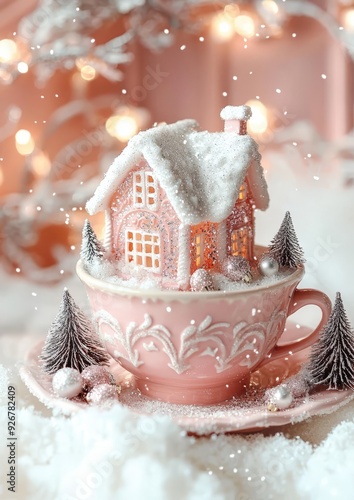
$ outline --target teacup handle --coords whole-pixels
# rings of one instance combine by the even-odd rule
[[[314,289],[296,289],[292,297],[288,311],[287,318],[301,308],[308,305],[316,305],[321,309],[322,313],[321,319],[317,327],[308,336],[301,340],[292,342],[282,346],[275,346],[257,368],[257,369],[270,362],[282,357],[288,356],[290,352],[293,353],[298,352],[309,347],[317,341],[321,330],[328,320],[331,312],[331,303],[329,297],[324,293]]]

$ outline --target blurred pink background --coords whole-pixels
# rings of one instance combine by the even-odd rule
[[[46,125],[54,110],[78,96],[93,100],[95,96],[110,94],[112,99],[116,97],[123,104],[130,104],[149,109],[151,118],[148,127],[155,121],[171,122],[188,117],[197,119],[203,128],[211,130],[220,130],[222,126],[219,116],[220,109],[227,104],[241,104],[258,96],[269,112],[269,132],[300,119],[309,120],[321,135],[328,139],[338,138],[353,127],[353,65],[342,46],[335,40],[319,22],[303,17],[294,17],[285,23],[281,37],[261,40],[250,39],[246,50],[244,39],[238,35],[227,41],[216,40],[207,30],[197,35],[178,32],[174,45],[155,54],[137,43],[133,43],[134,62],[123,66],[124,80],[113,84],[101,76],[90,82],[75,80],[77,71],[58,71],[42,89],[36,87],[32,70],[11,84],[0,88],[2,103],[0,114],[0,126],[6,124],[8,107],[12,103],[22,109],[22,116],[17,128],[23,128],[30,131],[35,142],[41,141]],[[13,134],[2,145],[2,182],[0,186],[0,194],[16,191],[21,188],[21,174],[24,158],[16,152]],[[9,1],[1,0],[0,38],[10,37],[20,19],[36,2]],[[73,120],[62,130],[42,145],[50,158],[69,137],[78,136],[84,127],[88,129],[87,116],[81,119]],[[141,92],[144,79],[149,72],[152,76],[157,73],[156,85],[149,83],[149,90]],[[118,28],[113,21],[109,27],[96,34],[96,38],[113,34]],[[204,42],[198,39],[203,34]],[[122,89],[128,92],[123,96]]]

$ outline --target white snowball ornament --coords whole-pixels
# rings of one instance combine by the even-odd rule
[[[249,262],[245,258],[241,256],[229,256],[222,260],[221,267],[221,272],[228,278],[233,281],[242,281],[248,283],[252,281],[252,276]]]
[[[52,381],[52,387],[54,392],[57,396],[67,398],[69,399],[79,395],[83,388],[84,383],[81,375],[79,371],[73,368],[66,367],[58,370],[54,375]]]
[[[264,255],[261,259],[259,263],[259,270],[262,275],[266,277],[270,277],[273,276],[278,273],[279,269],[279,265],[277,261],[272,257],[269,255]]]
[[[86,399],[89,404],[95,406],[107,406],[105,407],[111,406],[114,402],[118,401],[118,395],[121,391],[121,387],[119,386],[108,384],[101,384],[97,385],[87,394]]]
[[[209,291],[214,290],[214,287],[212,278],[210,274],[207,270],[203,269],[197,269],[192,275],[190,278],[190,282],[191,290],[194,291]]]
[[[266,399],[267,409],[270,411],[274,411],[283,410],[289,408],[293,401],[293,395],[291,390],[287,384],[282,384],[278,386],[271,389],[267,390],[265,395]]]

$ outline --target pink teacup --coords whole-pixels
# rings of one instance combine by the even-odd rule
[[[243,392],[251,372],[268,362],[309,347],[317,340],[320,331],[328,319],[331,309],[330,299],[318,290],[296,288],[304,274],[304,268],[300,267],[291,274],[267,286],[253,287],[245,290],[197,292],[137,290],[126,288],[94,278],[87,273],[79,260],[76,270],[81,280],[85,283],[93,314],[93,318],[101,339],[109,354],[136,378],[137,386],[143,394],[158,400],[176,403],[205,405],[225,401]],[[316,329],[304,339],[279,347],[277,343],[283,332],[287,318],[298,309],[311,304],[318,306],[322,312],[322,318]]]

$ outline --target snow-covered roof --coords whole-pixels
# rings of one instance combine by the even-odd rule
[[[232,106],[228,105],[222,109],[220,113],[220,117],[224,120],[242,120],[247,121],[251,118],[252,114],[252,112],[251,107],[246,105],[238,106]]]
[[[152,169],[182,223],[187,224],[197,224],[204,221],[221,222],[231,213],[239,193],[239,189],[247,174],[256,207],[263,210],[267,208],[269,201],[267,187],[260,161],[261,157],[256,142],[249,136],[228,132],[212,133],[205,131],[197,131],[198,124],[193,120],[183,120],[169,125],[163,125],[141,132],[132,138],[124,150],[113,162],[91,199],[87,202],[86,209],[92,215],[107,208],[114,193],[130,171],[144,158]]]

